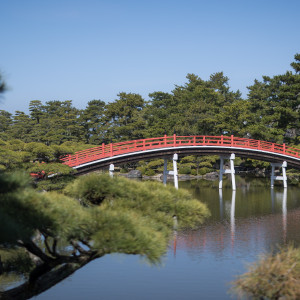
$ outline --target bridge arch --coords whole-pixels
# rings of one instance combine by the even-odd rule
[[[231,136],[178,136],[174,134],[173,136],[167,136],[116,143],[112,143],[107,145],[103,144],[89,149],[77,152],[73,155],[67,155],[61,159],[63,163],[77,170],[79,175],[100,169],[107,168],[110,164],[119,165],[126,163],[142,160],[168,157],[173,156],[176,152],[179,156],[192,155],[212,155],[229,156],[233,153],[237,156],[271,162],[272,163],[281,163],[285,160],[289,166],[300,169],[300,149],[287,146],[284,144],[279,144],[258,140],[242,138]]]

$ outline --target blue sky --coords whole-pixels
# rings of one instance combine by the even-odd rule
[[[28,112],[28,105],[31,100],[40,100],[44,102],[52,100],[73,100],[73,104],[78,108],[84,108],[89,100],[98,99],[108,102],[114,101],[120,91],[138,93],[147,99],[149,93],[156,91],[170,92],[177,85],[185,84],[187,73],[194,73],[203,79],[209,79],[210,74],[221,71],[230,79],[229,83],[233,90],[239,89],[246,98],[247,87],[263,75],[273,76],[289,70],[295,54],[300,52],[300,0],[279,1],[275,0],[228,1],[224,0],[197,1],[189,0],[181,1],[157,0],[147,1],[123,0],[99,1],[93,0],[1,0],[0,5],[0,23],[1,29],[0,52],[0,70],[4,77],[9,89],[1,99],[0,108],[12,113],[17,110]]]

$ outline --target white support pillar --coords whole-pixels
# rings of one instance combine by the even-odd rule
[[[174,182],[174,186],[177,190],[178,188],[178,175],[177,166],[178,154],[175,153],[173,156],[173,168]]]
[[[235,154],[233,153],[228,157],[224,156],[220,156],[220,165],[219,182],[219,189],[222,189],[223,178],[223,174],[231,174],[232,188],[233,192],[234,191],[236,190],[235,173],[234,164]],[[224,165],[224,159],[229,159],[230,161],[230,168],[229,170],[225,170],[223,169]]]
[[[163,184],[166,185],[167,181],[167,177],[168,173],[167,168],[167,158],[164,158],[164,163],[163,178]]]
[[[275,173],[275,166],[272,162],[271,165],[271,170],[272,168],[271,173],[271,188],[275,187],[274,186],[274,179],[275,175],[274,177]]]
[[[235,191],[236,189],[235,174],[234,164],[235,154],[232,153],[230,157],[230,169],[232,184],[232,190]]]
[[[114,164],[110,164],[109,169],[109,173],[110,177],[113,177],[114,175]]]
[[[223,174],[224,170],[223,171],[224,161],[224,157],[222,156],[220,156],[220,165],[219,180],[219,189],[222,189],[223,178]]]
[[[271,163],[272,170],[271,171],[271,188],[275,187],[274,186],[274,180],[282,180],[284,188],[287,188],[287,179],[286,172],[287,162],[285,161],[282,162],[284,163]],[[283,168],[282,169],[282,176],[275,176],[275,167]]]
[[[285,160],[282,165],[282,170],[283,184],[284,188],[287,188],[287,180],[286,171],[287,163]]]

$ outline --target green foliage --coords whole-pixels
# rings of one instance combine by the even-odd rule
[[[138,182],[122,178],[114,178],[113,180],[107,175],[90,174],[79,178],[65,189],[65,193],[70,196],[75,197],[79,200],[96,204],[102,203],[100,207],[108,209],[128,209],[137,211],[146,217],[147,216],[171,226],[173,223],[172,218],[175,214],[178,218],[180,227],[195,227],[200,225],[208,214],[207,208],[201,203],[192,199],[189,193],[183,190],[178,191],[171,187],[161,188],[161,183],[153,182]],[[193,207],[194,212],[189,212],[189,216],[185,215],[187,207]],[[191,216],[194,216],[194,222],[191,221]]]
[[[120,170],[120,174],[121,173],[123,174],[128,173],[128,169],[126,168],[121,168]]]
[[[252,159],[245,159],[244,164],[244,165],[249,167],[250,166],[261,168],[265,168],[270,167],[270,163],[268,162],[260,161]]]
[[[32,173],[44,171],[46,176],[49,175],[65,175],[72,174],[76,171],[75,170],[66,165],[64,165],[60,163],[48,163],[50,164],[42,163],[33,163],[35,164],[31,164],[29,168],[28,166],[28,172],[34,172]]]
[[[176,195],[176,191],[166,189],[163,194],[158,189],[162,190],[160,185],[142,184],[122,178],[114,180],[107,176],[83,176],[66,188],[66,192],[71,195],[75,195],[77,199],[83,198],[94,203],[104,201],[101,206],[84,207],[77,201],[65,195],[52,192],[44,193],[38,193],[28,187],[28,179],[17,174],[11,175],[0,176],[1,186],[0,195],[1,213],[0,224],[2,229],[0,235],[0,245],[31,245],[37,231],[47,238],[57,239],[64,243],[69,244],[78,241],[94,241],[88,246],[100,254],[115,252],[132,253],[144,255],[154,262],[165,251],[168,239],[168,230],[165,224],[170,224],[173,216],[176,212],[183,221],[185,216],[181,216],[182,202],[190,198],[187,193],[184,197],[180,194]],[[195,214],[195,223],[190,222],[189,218],[183,224],[190,224],[197,225],[208,214],[206,207],[197,201],[189,199],[194,206],[194,211],[189,214]],[[43,260],[44,255],[40,255]]]
[[[66,145],[53,145],[51,146],[52,152],[52,154],[56,161],[60,161],[58,160],[63,156],[67,155],[68,154],[73,154],[74,152],[71,147],[69,147]]]
[[[19,274],[23,274],[29,272],[33,267],[33,263],[28,253],[23,249],[18,248],[14,249],[8,249],[10,250],[3,248],[5,249],[0,249],[0,254],[1,260],[3,267],[3,272],[10,273],[8,272],[13,272]],[[0,276],[0,280],[1,282],[1,278]]]
[[[138,170],[142,173],[143,176],[146,172],[147,170],[147,167],[145,166],[138,166],[137,169]]]
[[[155,171],[152,169],[148,169],[143,173],[147,176],[154,176],[155,175]]]
[[[245,296],[249,296],[253,299],[300,299],[300,267],[299,263],[300,259],[300,250],[293,247],[289,247],[285,249],[280,249],[280,252],[273,254],[269,254],[261,257],[259,261],[249,266],[248,272],[240,276],[233,284],[233,291],[242,297]]]
[[[110,197],[113,190],[115,189],[113,180],[111,180],[109,176],[100,176],[97,174],[91,174],[86,176],[81,177],[71,184],[66,187],[65,193],[70,196],[75,197],[79,200],[85,203],[100,204],[106,197]]]
[[[197,172],[197,170],[193,169],[192,169],[190,173],[190,174],[194,176],[198,175]]]
[[[181,166],[178,171],[179,174],[190,174],[191,172],[191,168],[187,166]]]
[[[32,143],[25,144],[24,150],[30,153],[32,157],[31,158],[34,162],[35,160],[39,161],[49,162],[52,158],[53,159],[54,154],[54,150],[52,148],[45,145],[41,143],[31,142]]]
[[[212,169],[205,167],[203,167],[199,169],[199,175],[204,175],[212,171]]]
[[[69,184],[75,180],[75,176],[72,174],[67,174],[61,175],[61,174],[52,177],[37,181],[36,183],[36,187],[38,191],[59,191],[63,189]]]
[[[164,159],[157,159],[156,160],[144,161],[140,161],[138,164],[137,170],[141,171],[142,174],[148,176],[153,176],[158,172],[163,172]]]
[[[140,95],[131,93],[123,93],[118,94],[119,99],[118,99],[111,103],[107,104],[106,109],[105,115],[107,120],[108,132],[106,139],[109,141],[111,139],[115,139],[119,141],[138,139],[143,137],[143,130],[146,124],[144,119],[142,110],[145,106],[145,101]]]
[[[171,187],[161,188],[161,183],[146,182],[142,183],[122,178],[111,178],[106,175],[93,174],[80,177],[68,185],[64,190],[65,194],[54,192],[37,192],[31,188],[29,178],[19,173],[12,174],[0,174],[0,246],[2,281],[8,284],[11,279],[8,274],[22,275],[23,279],[29,278],[23,292],[37,288],[36,284],[40,284],[40,277],[51,270],[49,275],[63,267],[71,265],[71,272],[88,262],[109,253],[117,252],[131,254],[138,254],[155,264],[166,250],[173,225],[173,217],[177,216],[180,228],[194,228],[200,225],[209,214],[205,205],[193,199],[189,193],[183,190],[179,191]]]
[[[85,110],[81,111],[80,115],[79,120],[81,127],[80,133],[81,139],[85,141],[85,143],[99,144],[100,142],[104,140],[105,136],[105,131],[107,128],[106,123],[107,121],[105,115],[105,102],[98,100],[93,100],[88,102],[88,104]]]
[[[164,160],[162,159],[159,159],[155,160],[151,160],[147,165],[148,168],[154,168],[152,169],[162,166],[164,164]]]

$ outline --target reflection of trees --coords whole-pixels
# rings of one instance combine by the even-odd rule
[[[233,247],[239,246],[240,251],[249,252],[251,248],[256,249],[258,245],[265,245],[265,249],[278,244],[286,243],[290,235],[296,243],[300,243],[300,238],[297,232],[297,228],[299,227],[300,209],[295,209],[291,211],[287,211],[287,188],[278,192],[274,192],[270,200],[271,204],[273,203],[273,212],[276,202],[280,205],[281,213],[262,215],[257,217],[253,216],[240,218],[236,218],[236,208],[238,201],[235,204],[235,196],[233,192],[231,202],[228,201],[228,193],[225,198],[221,192],[219,202],[221,212],[225,201],[228,207],[227,214],[225,213],[224,219],[220,218],[221,222],[208,223],[205,227],[201,228],[196,231],[188,231],[184,234],[179,234],[177,238],[177,249],[183,248],[189,250],[189,253],[194,253],[195,249],[195,254],[208,249],[210,253],[214,253],[217,256],[222,256]],[[272,211],[272,205],[270,205],[270,214]]]
[[[19,174],[8,175],[0,174],[0,247],[0,280],[4,289],[0,294],[0,299],[26,299],[45,291],[89,262],[106,254],[116,252],[130,254],[140,254],[153,263],[158,262],[160,257],[165,251],[172,228],[174,215],[178,220],[178,227],[182,226],[192,228],[199,225],[208,214],[206,207],[197,201],[192,199],[186,191],[177,191],[171,187],[161,188],[161,184],[151,182],[141,183],[120,178],[112,179],[107,176],[92,175],[79,178],[64,191],[69,196],[59,193],[39,193],[28,187],[27,179]],[[21,278],[20,286],[9,288],[10,282],[15,284]]]

